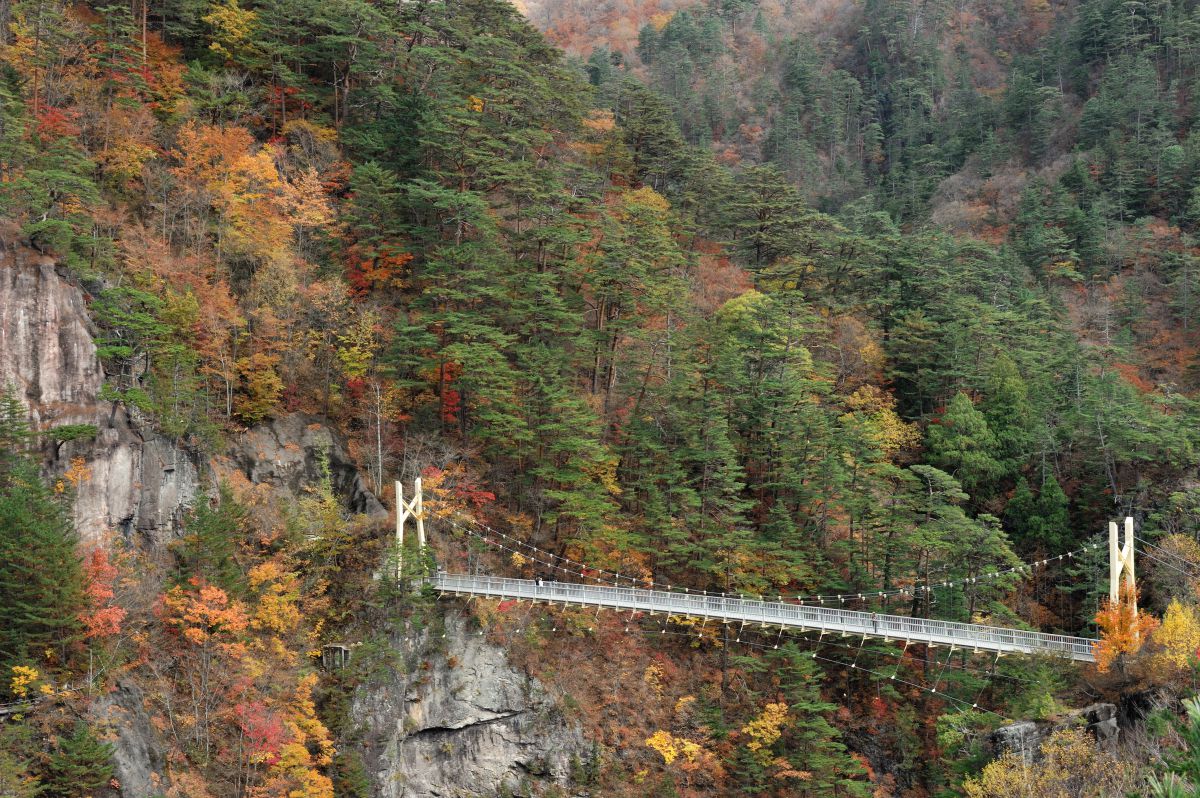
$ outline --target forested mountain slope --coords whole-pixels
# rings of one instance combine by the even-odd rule
[[[724,2],[646,6],[528,4],[527,14],[573,51],[569,58],[502,0],[378,3],[367,0],[168,0],[156,6],[11,0],[0,7],[0,205],[11,285],[0,313],[6,391],[0,407],[0,686],[0,789],[16,795],[322,796],[421,795],[478,772],[480,796],[583,788],[596,795],[1002,795],[1018,764],[1004,758],[981,776],[988,732],[1006,717],[1058,718],[1068,704],[1156,689],[1128,706],[1173,708],[1200,643],[1196,610],[1197,424],[1194,309],[1198,166],[1192,104],[1200,15],[1193,2],[1044,4]],[[387,486],[422,475],[442,564],[540,577],[544,564],[465,548],[445,519],[470,518],[551,552],[629,576],[698,590],[770,594],[907,593],[887,611],[1072,632],[1094,629],[1106,570],[1099,556],[990,580],[981,575],[1079,547],[1116,515],[1130,514],[1176,565],[1142,569],[1142,606],[1167,617],[1159,632],[1111,607],[1098,621],[1118,659],[1106,676],[1007,659],[982,669],[933,651],[762,640],[756,649],[706,625],[642,639],[627,619],[478,601],[470,625],[392,578]],[[1150,732],[1114,754],[1065,731],[1049,743],[1074,764],[1037,775],[1076,795],[1142,789],[1164,741]],[[103,713],[115,704],[136,719],[155,771],[146,788],[115,782],[107,739],[136,748]],[[73,350],[89,377],[77,397],[43,391],[41,349],[28,318]],[[461,706],[463,656],[504,682],[522,673],[529,695],[490,685]],[[322,646],[355,642],[352,669],[321,671]],[[517,767],[487,759],[546,743]]]

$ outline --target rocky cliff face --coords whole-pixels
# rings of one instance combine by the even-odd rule
[[[151,424],[132,416],[124,406],[99,399],[105,373],[96,353],[84,290],[52,259],[19,242],[13,230],[0,224],[0,385],[10,385],[29,409],[34,426],[43,430],[67,424],[95,424],[97,437],[45,448],[47,469],[59,473],[80,457],[91,475],[76,490],[75,518],[84,546],[101,544],[113,529],[141,547],[158,548],[177,536],[186,511],[214,480],[237,473],[251,484],[268,486],[273,502],[292,502],[327,474],[349,510],[378,517],[388,514],[364,483],[341,435],[316,417],[292,414],[259,425],[232,439],[224,453],[212,457],[188,450],[155,432]],[[354,712],[365,733],[376,795],[388,797],[496,795],[504,784],[516,793],[569,783],[571,772],[590,752],[577,725],[566,721],[540,686],[511,668],[503,651],[452,621],[444,638],[416,634],[396,640],[406,660],[420,659],[418,652],[441,651],[424,657],[425,666],[359,691]],[[114,729],[116,773],[124,798],[148,798],[166,792],[164,749],[144,707],[144,697],[133,674],[92,706],[93,717]]]
[[[430,638],[428,633],[411,636],[402,644],[406,661],[416,666],[359,689],[353,704],[353,720],[365,729],[365,760],[380,798],[428,798],[438,796],[463,796],[541,795],[553,790],[565,795],[577,774],[586,770],[592,751],[578,724],[566,719],[541,684],[511,668],[503,651],[465,627],[463,621],[448,617],[445,637]]]
[[[273,487],[281,496],[294,498],[302,495],[307,488],[322,479],[326,468],[335,492],[345,500],[348,511],[376,517],[386,517],[387,511],[368,489],[340,434],[326,425],[318,417],[294,413],[257,425],[232,442],[226,456],[217,459],[222,467],[238,471],[254,485],[266,484]]]
[[[325,459],[335,487],[351,511],[379,516],[387,513],[375,497],[367,490],[341,436],[317,418],[294,414],[256,426],[231,443],[228,453],[214,462],[157,434],[151,426],[133,417],[125,406],[99,399],[105,374],[96,353],[84,292],[52,259],[18,242],[13,230],[0,228],[0,385],[11,386],[30,410],[34,427],[44,430],[68,424],[93,424],[99,429],[94,440],[70,442],[47,449],[47,468],[53,472],[64,472],[74,458],[82,458],[90,475],[76,489],[75,522],[85,546],[100,543],[111,529],[120,532],[129,542],[156,547],[168,542],[178,532],[184,511],[193,504],[208,475],[239,471],[253,484],[269,484],[291,498],[301,495],[305,487],[323,478],[321,460]]]
[[[1031,761],[1038,756],[1040,747],[1055,731],[1072,726],[1081,726],[1091,733],[1100,747],[1116,746],[1122,729],[1118,707],[1110,703],[1097,703],[1076,711],[1056,721],[1021,721],[1003,726],[995,730],[989,738],[989,748],[996,757],[1011,751],[1026,761]],[[1125,728],[1139,724],[1143,718],[1126,718]]]
[[[183,508],[193,501],[199,480],[199,463],[171,441],[140,431],[124,408],[98,398],[105,375],[94,345],[84,293],[50,258],[18,242],[11,230],[0,229],[0,384],[11,386],[29,408],[34,425],[41,430],[69,424],[94,424],[99,431],[94,441],[74,441],[47,451],[49,470],[62,472],[76,456],[84,460],[91,475],[76,487],[75,522],[85,546],[101,542],[108,530],[118,530],[132,539],[138,532],[159,544],[175,533]]]

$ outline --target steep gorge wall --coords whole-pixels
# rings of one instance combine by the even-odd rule
[[[84,545],[100,544],[109,530],[119,530],[129,539],[139,532],[155,543],[165,542],[177,529],[183,508],[193,501],[199,481],[199,462],[171,441],[141,430],[124,407],[99,399],[104,376],[93,339],[83,290],[71,281],[53,259],[19,242],[11,230],[0,229],[0,385],[9,385],[29,408],[34,426],[42,430],[69,424],[94,424],[99,431],[94,441],[74,441],[47,451],[47,467],[53,472],[64,472],[73,458],[82,456],[91,475],[76,487],[75,522]]]
[[[76,487],[74,513],[83,546],[103,545],[114,530],[134,546],[158,550],[178,535],[187,509],[214,481],[238,473],[251,485],[266,485],[271,502],[293,502],[327,474],[349,511],[384,519],[388,513],[366,487],[340,433],[316,417],[291,413],[236,435],[215,457],[192,451],[156,433],[149,419],[137,418],[123,405],[99,399],[105,374],[97,356],[84,288],[51,258],[22,243],[11,227],[0,224],[0,385],[10,386],[29,410],[34,427],[41,430],[68,424],[93,424],[99,429],[95,440],[44,446],[46,469],[61,474],[79,457],[91,474]],[[433,642],[427,633],[398,634],[394,640],[404,659],[428,655],[421,668],[360,688],[353,709],[364,736],[364,759],[370,764],[374,794],[386,798],[498,795],[503,784],[521,794],[524,785],[565,788],[574,770],[590,751],[577,725],[565,720],[542,686],[511,668],[505,651],[451,619],[444,636]],[[168,789],[166,746],[150,720],[144,687],[132,673],[92,707],[93,718],[115,730],[115,770],[124,798],[152,798]]]
[[[364,729],[363,756],[380,798],[423,798],[427,796],[454,796],[541,795],[570,788],[591,768],[592,746],[585,740],[579,723],[565,716],[543,684],[511,667],[503,650],[487,641],[458,616],[446,614],[443,638],[439,631],[409,632],[398,646],[413,667],[373,679],[357,690],[352,709],[353,720]]]

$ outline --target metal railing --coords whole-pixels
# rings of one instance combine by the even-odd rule
[[[767,601],[633,588],[531,580],[440,573],[428,579],[436,590],[457,594],[563,603],[718,619],[724,621],[851,634],[992,652],[1053,655],[1084,662],[1095,662],[1093,649],[1097,641],[1093,639],[963,623]]]

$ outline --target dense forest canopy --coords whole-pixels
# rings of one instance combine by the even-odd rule
[[[1081,546],[1118,515],[1134,515],[1142,536],[1195,564],[1200,510],[1196,304],[1200,221],[1200,4],[1188,0],[1045,2],[717,0],[689,3],[529,3],[529,22],[505,0],[162,0],[158,4],[0,0],[0,212],[24,241],[59,260],[86,291],[106,380],[103,400],[190,451],[216,453],[247,428],[297,411],[322,416],[346,433],[374,492],[424,474],[444,512],[464,513],[553,553],[689,590],[807,595],[923,587],[886,611],[1074,633],[1121,626],[1101,611],[1104,563],[1057,563],[1028,579],[976,577]],[[100,655],[112,672],[142,674],[169,724],[175,795],[371,795],[340,703],[354,686],[320,684],[303,652],[326,641],[325,624],[368,630],[388,613],[427,612],[372,577],[385,553],[380,529],[341,512],[331,486],[271,516],[243,486],[211,484],[164,563],[121,543],[76,553],[65,504],[84,472],[39,477],[48,450],[96,435],[95,428],[29,429],[20,396],[0,402],[0,666],[8,699],[81,681]],[[645,746],[606,736],[612,757],[596,794],[711,794],[1004,795],[1005,759],[980,774],[980,733],[999,718],[815,662],[795,645],[744,654],[717,638],[680,702],[650,711]],[[0,786],[21,795],[87,795],[110,779],[104,742],[65,709],[0,729]],[[1199,622],[1190,567],[1146,569],[1142,606],[1166,617],[1156,647],[1162,680],[1182,679]],[[1007,713],[1051,717],[1073,686],[1051,663],[1010,664],[1011,692],[952,668],[944,679]],[[1078,738],[1053,738],[1079,773],[1110,769]],[[862,741],[880,730],[896,767],[875,774]],[[1099,795],[1141,783],[1136,764],[1121,763],[1129,780],[1078,788]],[[514,557],[491,564],[533,576],[537,567]],[[552,672],[553,637],[534,647]],[[928,660],[901,663],[928,676]]]

